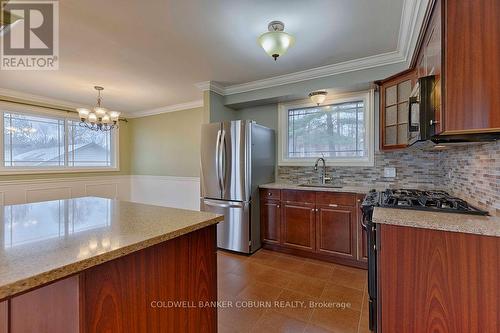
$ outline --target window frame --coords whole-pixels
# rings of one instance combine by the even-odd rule
[[[367,91],[355,92],[346,94],[328,95],[322,105],[338,104],[363,100],[364,105],[365,137],[367,156],[361,157],[325,158],[327,166],[374,166],[375,136],[374,89]],[[288,158],[288,111],[292,109],[313,107],[316,106],[310,99],[305,100],[301,100],[278,104],[278,166],[313,166],[317,158]]]
[[[69,121],[79,121],[78,114],[73,112],[67,112],[67,114],[62,114],[61,111],[54,111],[45,109],[41,110],[37,108],[26,107],[25,111],[18,106],[14,107],[5,106],[0,103],[0,152],[1,156],[0,161],[0,175],[42,174],[61,173],[107,172],[113,172],[120,171],[119,158],[119,128],[112,129],[111,138],[112,143],[111,148],[112,149],[111,156],[112,166],[74,167],[68,165],[49,167],[39,167],[35,166],[29,167],[25,166],[19,167],[5,167],[4,140],[4,113],[9,113],[37,117],[41,117],[60,120],[64,120],[64,140],[65,164],[68,164],[68,148],[69,142],[68,133]]]

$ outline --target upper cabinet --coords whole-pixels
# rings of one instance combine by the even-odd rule
[[[380,108],[381,112],[381,142],[382,148],[386,150],[391,149],[403,148],[407,146],[408,140],[408,124],[409,114],[408,103],[411,92],[416,81],[415,71],[412,70],[405,74],[384,81],[381,86],[381,104]]]
[[[444,118],[445,124],[444,133],[449,134],[457,133],[494,132],[500,131],[500,0],[470,0],[452,1],[444,1],[444,47],[444,74],[445,78],[444,101]]]
[[[436,0],[431,2],[414,57],[413,65],[409,70],[379,82],[380,90],[381,146],[383,150],[406,147],[405,137],[403,135],[407,113],[401,98],[407,97],[403,92],[400,96],[398,88],[402,84],[415,83],[418,78],[430,75],[435,75],[435,86],[433,90],[434,109],[434,134],[445,135],[496,132],[500,132],[500,20],[500,0],[465,0],[461,1],[443,0]]]
[[[435,76],[435,84],[432,97],[435,109],[434,119],[435,121],[434,130],[435,134],[441,134],[443,131],[444,120],[442,111],[442,95],[441,91],[442,85],[442,19],[441,0],[434,1],[435,2],[429,18],[427,27],[423,32],[423,37],[421,45],[416,56],[416,72],[417,78],[433,75]]]

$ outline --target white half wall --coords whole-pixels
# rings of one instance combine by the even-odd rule
[[[194,210],[199,210],[200,194],[200,179],[196,177],[145,176],[139,175],[131,176],[107,176],[58,178],[26,180],[0,181],[0,205],[22,204],[43,201],[64,199],[88,196],[95,196],[155,205]]]
[[[185,209],[196,210],[200,210],[200,178],[196,177],[151,176],[145,175],[134,175],[129,177],[131,178],[131,192],[130,200],[134,202]]]
[[[42,201],[64,199],[88,196],[96,196],[122,200],[130,200],[130,176],[99,176],[95,177],[81,177],[59,178],[4,181],[0,181],[0,205],[22,204]]]

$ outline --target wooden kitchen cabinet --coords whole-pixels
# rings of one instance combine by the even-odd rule
[[[377,301],[379,310],[378,332],[450,332],[498,332],[500,307],[500,291],[498,278],[500,274],[500,241],[498,237],[380,224],[377,230],[379,247],[377,251],[378,295]]]
[[[416,81],[416,72],[412,70],[406,73],[382,82],[380,89],[380,119],[381,149],[385,150],[405,148],[408,143],[409,98]]]
[[[315,251],[315,230],[316,226],[315,219],[315,209],[313,203],[283,202],[282,229],[282,245],[285,247],[307,251]]]
[[[276,190],[260,189],[261,240],[264,248],[280,251],[296,255],[348,265],[356,267],[366,268],[366,246],[360,245],[361,240],[366,242],[366,237],[362,238],[361,234],[358,230],[359,206],[358,198],[364,198],[363,194],[358,195],[351,193],[301,190]],[[365,248],[365,255],[358,254],[359,248]]]
[[[397,97],[397,84],[407,81],[409,73],[414,72],[416,78],[432,75],[436,76],[432,96],[434,107],[434,135],[452,135],[500,133],[500,76],[498,70],[500,66],[500,0],[466,0],[462,1],[444,0],[430,1],[428,10],[412,60],[410,69],[377,83],[380,87],[380,127],[381,149],[385,150],[406,147],[400,135],[405,125],[399,123],[396,104],[401,102]]]
[[[318,205],[316,214],[317,222],[317,232],[316,236],[317,242],[317,252],[354,260],[356,258],[355,237],[354,238],[356,220],[355,215],[355,211],[353,207],[332,205]]]
[[[491,132],[500,132],[500,0],[466,0],[460,1],[442,0],[444,15],[444,59],[444,134],[451,134]]]
[[[436,0],[429,14],[429,22],[423,36],[421,47],[417,55],[416,66],[417,76],[418,78],[432,75],[435,77],[432,97],[434,105],[434,122],[435,120],[434,131],[435,134],[441,134],[443,129],[442,98],[441,90],[442,84],[442,12],[441,8],[442,4],[441,0]]]
[[[281,190],[282,205],[281,234],[283,247],[311,252],[315,251],[315,192],[311,191],[287,190]]]
[[[261,234],[262,242],[273,244],[279,244],[281,240],[281,217],[280,202],[276,200],[261,200],[260,207]]]

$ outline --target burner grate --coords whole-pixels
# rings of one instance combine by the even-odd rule
[[[388,207],[412,209],[449,212],[487,215],[487,212],[482,211],[470,205],[464,200],[451,196],[446,191],[427,191],[411,189],[399,189],[395,190],[389,189],[381,193],[380,205],[384,207]]]

